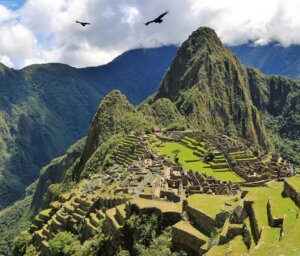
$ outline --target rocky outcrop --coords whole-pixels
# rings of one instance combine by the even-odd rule
[[[248,75],[247,70],[229,50],[224,47],[214,31],[209,28],[200,28],[194,32],[178,51],[177,55],[166,74],[156,95],[154,101],[163,98],[168,98],[175,102],[178,109],[188,120],[190,124],[194,127],[225,133],[237,134],[265,147],[269,147],[269,143],[265,128],[260,119],[259,113],[256,107],[252,102]]]

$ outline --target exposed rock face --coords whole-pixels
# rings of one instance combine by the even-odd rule
[[[191,125],[195,127],[224,133],[237,134],[265,147],[269,147],[269,143],[265,128],[260,119],[259,113],[252,101],[248,71],[228,49],[224,48],[221,42],[213,30],[209,28],[200,28],[194,32],[178,51],[177,55],[166,74],[156,95],[154,101],[163,98],[168,98],[175,102],[176,106],[182,114],[186,116]]]
[[[275,147],[285,157],[296,163],[300,161],[297,155],[297,142],[299,138],[300,106],[299,108],[300,87],[299,82],[279,76],[267,76],[254,69],[245,67],[229,50],[224,47],[214,31],[209,28],[200,28],[191,35],[188,40],[183,43],[164,78],[157,93],[151,103],[163,98],[168,98],[174,102],[180,113],[186,117],[190,126],[214,132],[232,135],[237,135],[250,140],[266,148],[272,148],[274,143]],[[267,134],[276,134],[270,138]],[[293,147],[295,152],[290,152]]]

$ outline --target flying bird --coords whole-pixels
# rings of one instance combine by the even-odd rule
[[[92,24],[88,22],[84,22],[76,21],[76,23],[78,23],[84,27],[87,25],[91,25]]]
[[[166,11],[166,12],[160,15],[160,16],[153,20],[145,23],[146,27],[147,26],[152,23],[159,23],[159,24],[163,22],[163,20],[164,16],[168,14],[168,11]]]

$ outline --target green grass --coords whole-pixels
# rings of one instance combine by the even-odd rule
[[[47,209],[40,212],[40,215],[42,215],[46,217],[50,217],[53,210],[52,208],[48,209]]]
[[[296,215],[299,210],[292,200],[288,198],[284,198],[280,195],[283,190],[283,183],[275,182],[269,182],[267,187],[247,188],[250,193],[246,197],[247,201],[248,200],[254,201],[253,207],[256,214],[258,224],[262,229],[262,235],[260,240],[257,246],[252,249],[251,255],[271,255],[271,251],[279,245],[280,229],[278,228],[271,228],[268,224],[268,220],[266,207],[269,196],[272,203],[272,212],[274,216],[279,217],[285,217],[285,222],[286,228],[285,235],[291,239],[290,237],[298,233],[298,244],[299,242],[300,230],[294,233],[294,227],[298,225],[298,229],[300,226],[300,222],[296,219]],[[288,246],[293,246],[292,244],[288,245],[289,244],[283,241],[289,241],[283,238],[280,242],[281,246],[286,246],[286,250],[289,251]],[[280,255],[278,254],[272,254],[275,255]]]
[[[293,201],[288,198],[284,198],[280,195],[283,190],[283,183],[274,181],[269,183],[267,187],[246,188],[250,193],[246,197],[247,200],[255,201],[254,208],[258,214],[258,218],[260,223],[264,225],[268,225],[267,213],[266,212],[266,207],[269,196],[272,202],[272,211],[276,212],[277,217],[282,217],[286,214],[288,209],[298,210],[297,206],[293,202]]]
[[[226,206],[225,203],[228,203],[232,205],[236,205],[239,203],[237,202],[233,202],[235,197],[231,196],[214,195],[200,194],[195,194],[187,198],[188,203],[190,207],[201,210],[203,212],[214,219],[217,214],[219,213],[223,210],[228,210],[233,208],[233,206]]]
[[[229,180],[235,182],[243,182],[244,180],[236,174],[229,171],[227,172],[219,172],[210,168],[210,165],[203,162],[202,159],[194,155],[193,154],[193,150],[190,149],[178,143],[174,142],[165,142],[167,143],[162,143],[160,147],[158,147],[154,146],[154,149],[158,151],[162,154],[164,154],[168,156],[172,161],[174,156],[172,152],[173,150],[178,149],[181,151],[178,156],[180,164],[186,169],[191,169],[194,171],[201,173],[205,173],[210,176],[213,176],[218,179],[223,180]],[[194,161],[192,162],[185,162],[187,161]]]
[[[243,253],[247,253],[247,255],[253,255],[257,256],[264,255],[300,255],[300,245],[299,241],[300,233],[300,218],[296,218],[299,214],[299,209],[290,198],[283,198],[281,194],[284,183],[272,181],[267,184],[267,187],[243,188],[249,191],[245,199],[250,200],[254,202],[253,206],[259,227],[262,228],[261,237],[257,245],[253,242],[249,252],[248,251],[243,241],[241,236],[236,237],[227,244],[219,246],[215,246],[209,251],[207,255],[243,255]],[[226,207],[225,202],[235,205],[231,201],[233,197],[206,195],[192,195],[187,200],[192,207],[199,209],[210,216],[213,217]],[[272,215],[276,217],[284,218],[283,228],[284,228],[283,236],[280,240],[280,228],[273,228],[269,226],[267,214],[267,202],[270,197],[271,205]],[[296,183],[298,182],[297,177],[291,179]],[[248,218],[245,223],[250,226]]]
[[[225,256],[223,255],[230,256],[237,256],[248,255],[248,250],[246,246],[243,241],[243,237],[241,236],[236,236],[234,239],[227,244],[215,246],[207,253],[207,256]]]
[[[184,221],[182,220],[174,225],[174,227],[185,232],[190,234],[204,241],[208,241],[208,237],[206,236],[198,230],[191,225],[188,221]]]
[[[293,177],[286,180],[299,194],[300,190],[300,175],[297,175]]]
[[[180,203],[175,203],[160,201],[151,200],[140,198],[135,198],[130,201],[131,204],[134,204],[141,209],[146,208],[156,208],[160,210],[162,212],[176,212],[181,213],[182,211],[182,204]]]

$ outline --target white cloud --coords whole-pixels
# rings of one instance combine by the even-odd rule
[[[123,13],[122,22],[125,23],[129,24],[131,27],[139,21],[140,21],[140,15],[139,11],[136,7],[126,6],[125,6],[120,8],[121,12]]]
[[[179,0],[66,0],[28,0],[22,8],[13,11],[0,4],[0,59],[8,58],[6,63],[19,67],[36,62],[62,62],[78,67],[103,64],[109,61],[118,54],[126,50],[138,47],[151,47],[166,44],[183,42],[191,32],[200,26],[209,26],[214,28],[224,43],[234,45],[244,43],[251,39],[256,45],[265,44],[273,40],[278,40],[282,45],[300,44],[300,16],[298,12],[300,8],[300,1],[296,0]],[[169,15],[165,17],[165,22],[159,25],[144,26],[144,22],[153,18],[167,10],[171,11]],[[75,24],[75,20],[91,21],[92,25],[85,27]]]
[[[34,55],[34,49],[36,45],[36,40],[33,34],[29,29],[25,27],[20,24],[11,24],[4,26],[0,26],[0,57],[3,58],[5,57],[9,58],[10,62],[17,66],[19,62],[19,60],[21,64],[23,60],[33,55]]]
[[[0,22],[1,22],[14,18],[14,16],[15,16],[13,12],[11,11],[6,7],[2,5],[0,5]]]
[[[11,68],[14,68],[14,64],[10,59],[10,58],[4,55],[4,56],[1,57],[0,62],[7,66]]]

